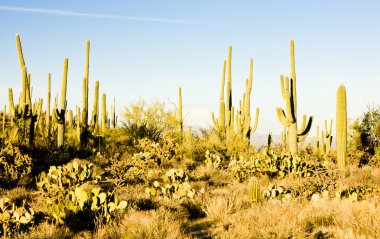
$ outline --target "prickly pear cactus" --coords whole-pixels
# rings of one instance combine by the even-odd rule
[[[34,219],[34,210],[24,201],[21,207],[16,206],[10,199],[6,197],[2,197],[0,200],[0,226],[1,224],[0,235],[7,239],[7,235],[11,236],[10,231],[14,231],[31,225]]]
[[[18,147],[14,146],[9,142],[0,152],[0,183],[10,185],[18,182],[21,178],[25,176],[31,172],[31,168],[32,160],[28,155],[22,154]]]
[[[163,182],[154,181],[151,185],[151,187],[146,187],[145,191],[149,196],[154,197],[173,199],[192,198],[196,195],[196,191],[193,189],[188,181],[188,175],[182,170],[172,169],[167,171],[163,177]]]

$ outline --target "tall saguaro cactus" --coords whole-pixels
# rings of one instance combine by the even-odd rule
[[[328,128],[327,120],[325,120],[325,129],[326,135],[325,133],[326,145],[326,154],[330,154],[329,153],[331,149],[332,141],[332,131],[333,125],[333,121],[331,118],[330,123],[330,128]]]
[[[178,94],[178,124],[179,135],[182,140],[183,130],[183,117],[182,112],[183,114],[182,109],[182,91],[181,87],[179,87]]]
[[[101,123],[101,127],[102,131],[106,130],[106,129],[108,125],[107,109],[106,106],[106,95],[104,92],[102,95],[102,109],[101,114],[102,112]]]
[[[45,124],[46,136],[49,140],[50,136],[50,116],[51,92],[51,75],[52,74],[48,73],[48,86],[47,101],[47,105],[45,119]]]
[[[66,103],[67,82],[68,61],[66,57],[64,61],[63,73],[61,91],[60,105],[59,109],[56,109],[55,114],[56,119],[58,123],[57,146],[59,147],[63,145],[64,145],[64,141],[65,123]]]
[[[252,89],[253,73],[253,60],[251,57],[250,62],[250,70],[249,77],[246,81],[246,90],[244,94],[243,95],[243,99],[240,105],[240,111],[237,112],[236,119],[236,123],[237,131],[241,134],[250,139],[250,135],[256,130],[258,123],[259,112],[259,108],[256,108],[256,112],[254,124],[251,126],[250,104],[250,97]]]
[[[99,116],[99,82],[98,79],[95,83],[94,98],[94,102],[92,116],[91,127],[92,125],[93,130],[95,133],[96,134],[98,133],[99,125],[98,126],[99,118],[98,120]]]
[[[311,128],[313,116],[309,117],[307,124],[306,121],[306,115],[303,116],[302,125],[300,130],[297,129],[297,107],[296,84],[295,64],[294,49],[294,42],[293,39],[290,43],[291,63],[291,78],[280,76],[280,80],[282,96],[286,104],[286,108],[285,112],[282,108],[277,108],[277,114],[278,118],[282,125],[288,128],[288,138],[287,136],[289,151],[293,154],[297,154],[298,147],[297,146],[297,142],[303,141],[307,136]]]
[[[346,94],[346,90],[344,85],[340,85],[337,91],[337,95],[336,118],[336,140],[337,156],[337,160],[339,168],[343,169],[346,165],[347,161],[346,159],[347,151],[347,113]]]
[[[88,140],[88,101],[89,81],[89,60],[90,42],[91,41],[87,40],[86,45],[85,67],[85,71],[83,80],[82,97],[83,97],[82,104],[82,115],[80,135],[79,140],[80,138],[80,143],[81,147],[83,147],[87,146]]]

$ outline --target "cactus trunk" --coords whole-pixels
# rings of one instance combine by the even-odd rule
[[[63,73],[61,91],[60,105],[59,109],[56,110],[56,114],[58,123],[57,146],[59,147],[64,145],[65,122],[66,103],[67,83],[68,60],[66,57],[64,61]]]
[[[336,121],[336,138],[337,158],[337,162],[340,169],[346,168],[345,167],[347,163],[347,156],[346,158],[347,152],[347,115],[346,94],[346,90],[344,85],[340,85],[337,92]]]
[[[106,102],[106,95],[104,92],[102,95],[102,110],[101,127],[103,132],[105,131],[108,125],[107,121],[108,121],[107,113]]]

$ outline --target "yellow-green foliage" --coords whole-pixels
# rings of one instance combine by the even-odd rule
[[[14,232],[31,225],[33,221],[34,217],[34,211],[27,203],[23,202],[22,206],[19,207],[7,197],[2,197],[0,200],[0,224],[1,226],[0,231],[3,238],[7,238],[8,234],[11,237]]]
[[[0,183],[8,185],[16,183],[23,177],[27,175],[31,172],[31,168],[32,160],[28,155],[22,154],[19,148],[15,146],[8,142],[5,147],[1,150],[0,155]]]

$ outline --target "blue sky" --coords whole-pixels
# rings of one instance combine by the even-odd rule
[[[340,83],[346,84],[349,117],[354,118],[366,110],[367,105],[379,104],[380,62],[380,3],[376,1],[223,1],[217,0],[171,1],[139,1],[111,0],[61,1],[55,0],[35,1],[0,0],[0,96],[0,105],[7,104],[7,88],[12,87],[16,93],[21,90],[21,79],[15,43],[15,34],[20,34],[28,70],[32,75],[33,97],[46,97],[47,73],[52,72],[52,93],[60,93],[63,59],[69,57],[68,100],[69,109],[81,104],[81,86],[84,69],[85,41],[91,39],[90,72],[90,97],[91,101],[95,79],[100,81],[100,91],[106,93],[109,100],[115,97],[119,114],[130,102],[135,102],[139,99],[166,101],[168,106],[177,101],[177,90],[180,85],[183,89],[183,101],[188,124],[202,126],[211,125],[211,112],[218,110],[219,89],[223,61],[227,56],[228,44],[233,45],[233,100],[236,105],[244,90],[244,81],[249,71],[249,58],[254,58],[254,73],[251,105],[253,110],[257,107],[261,108],[257,132],[277,134],[283,129],[276,116],[275,109],[284,105],[280,92],[279,74],[289,74],[289,40],[295,39],[298,104],[298,114],[314,115],[315,121],[311,135],[315,134],[316,124],[322,125],[324,119],[335,118],[335,103],[336,91]]]

